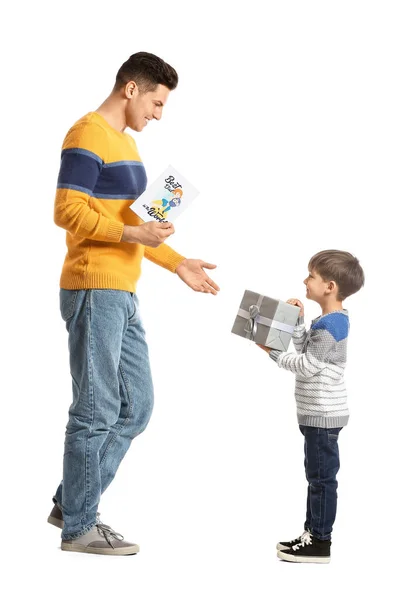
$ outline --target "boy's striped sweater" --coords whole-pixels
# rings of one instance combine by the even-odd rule
[[[107,288],[134,292],[141,270],[141,262],[144,257],[173,272],[184,257],[165,244],[153,248],[134,243],[121,242],[125,224],[135,226],[144,223],[129,207],[146,188],[147,176],[133,137],[112,128],[102,116],[92,111],[76,122],[66,135],[63,145],[55,202],[54,218],[55,223],[66,230],[67,253],[61,274],[60,287],[68,289]]]
[[[294,373],[296,377],[295,394],[297,409],[298,422],[302,425],[325,428],[341,427],[347,424],[349,417],[346,389],[344,379],[344,371],[346,363],[347,341],[349,330],[349,320],[347,311],[343,309],[319,317],[313,320],[310,328],[307,332],[301,317],[293,333],[293,343],[298,354],[288,353],[272,350],[269,354],[271,358],[277,362],[278,366]]]

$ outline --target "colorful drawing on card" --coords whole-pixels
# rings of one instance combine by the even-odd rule
[[[145,221],[155,220],[161,222],[167,221],[172,222],[187,208],[199,193],[190,182],[179,173],[173,167],[169,166],[141,195],[130,207],[137,215]]]

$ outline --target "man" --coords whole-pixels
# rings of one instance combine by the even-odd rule
[[[63,480],[53,498],[55,505],[47,521],[62,528],[62,550],[100,554],[135,554],[139,549],[137,545],[127,542],[111,528],[101,522],[97,510],[101,495],[111,482],[132,440],[146,428],[153,408],[153,389],[146,342],[135,291],[143,256],[176,274],[193,290],[216,295],[219,288],[203,269],[214,269],[215,265],[182,256],[164,243],[174,231],[172,223],[144,222],[128,207],[146,188],[147,179],[134,139],[125,132],[126,126],[140,133],[152,119],[160,120],[170,91],[176,88],[178,81],[177,71],[153,54],[141,52],[131,56],[120,68],[111,94],[96,111],[88,113],[73,125],[64,141],[55,202],[55,223],[66,230],[67,251],[60,282],[60,309],[69,334],[70,367],[73,383],[73,397],[66,431],[63,466]]]

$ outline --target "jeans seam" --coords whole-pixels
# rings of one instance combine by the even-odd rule
[[[70,311],[70,317],[68,318],[72,318],[74,314],[75,310],[75,306],[78,293],[78,289],[77,291],[76,289],[72,296]]]
[[[83,519],[86,519],[89,510],[90,494],[90,479],[89,475],[90,467],[90,437],[94,421],[94,396],[93,363],[93,345],[91,321],[92,290],[89,291],[86,307],[88,323],[88,364],[89,386],[89,396],[91,416],[89,431],[86,442],[85,465],[85,487],[86,491],[85,496],[85,511]]]
[[[320,490],[319,508],[318,523],[318,530],[323,534],[323,527],[321,531],[322,517],[323,492],[323,487],[321,484],[321,477],[322,473],[321,472],[322,466],[321,462],[320,441],[320,431],[318,427],[317,434],[317,451],[318,473],[318,483]]]
[[[128,402],[128,412],[121,427],[118,429],[117,433],[112,435],[112,438],[108,444],[105,451],[103,456],[100,462],[100,466],[102,466],[109,450],[115,441],[119,436],[123,430],[125,426],[129,423],[132,414],[133,404],[130,392],[122,365],[121,361],[119,361],[119,370],[123,381],[125,386],[126,395]]]
[[[127,318],[128,325],[131,321],[135,316],[137,312],[137,306],[135,301],[133,297],[134,296],[131,296],[131,300],[133,305],[133,311],[131,316]]]
[[[304,525],[304,530],[306,530],[308,524],[308,530],[311,525],[311,519],[310,496],[310,485],[308,475],[307,463],[306,442],[306,437],[303,428],[303,426],[299,425],[300,430],[304,438],[304,464],[305,474],[308,485],[307,489],[306,504],[306,515]]]

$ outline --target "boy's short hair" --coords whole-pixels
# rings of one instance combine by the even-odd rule
[[[128,60],[121,66],[116,76],[116,80],[114,88],[117,90],[121,88],[130,81],[134,81],[143,93],[154,91],[159,84],[165,86],[171,91],[177,87],[178,81],[178,75],[174,68],[158,57],[152,54],[145,52],[139,52],[130,56]]]
[[[342,301],[359,290],[365,284],[365,278],[363,270],[359,263],[358,259],[348,252],[336,250],[325,250],[317,253],[310,259],[308,267],[310,271],[314,270],[321,276],[324,281],[335,281],[338,287],[338,292],[337,299]]]

